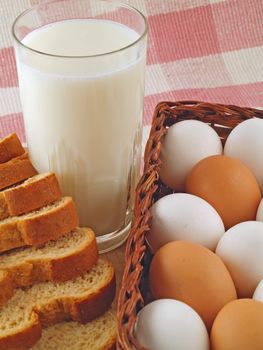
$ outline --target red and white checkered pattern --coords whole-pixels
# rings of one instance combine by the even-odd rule
[[[263,0],[129,0],[128,3],[138,8],[149,17],[148,61],[146,79],[146,89],[144,127],[145,131],[144,138],[146,138],[155,105],[162,100],[172,100],[193,99],[255,107],[263,107]],[[0,137],[15,130],[24,141],[24,133],[14,56],[12,46],[11,25],[15,17],[25,9],[44,0],[0,0]]]

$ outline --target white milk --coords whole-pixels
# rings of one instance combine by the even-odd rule
[[[99,234],[109,233],[121,228],[124,224],[129,205],[131,191],[138,176],[140,157],[141,126],[143,107],[144,71],[145,55],[139,56],[136,46],[111,55],[90,58],[67,58],[47,56],[17,47],[17,55],[19,78],[28,146],[33,163],[39,172],[51,170],[56,172],[64,193],[73,196],[78,208],[82,226],[90,226]],[[103,53],[125,47],[139,38],[136,32],[124,26],[110,21],[98,20],[68,20],[43,27],[32,32],[23,39],[24,44],[38,51],[69,56],[84,56]]]

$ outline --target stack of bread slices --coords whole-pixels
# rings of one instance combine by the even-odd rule
[[[116,341],[116,317],[110,307],[115,295],[115,279],[114,268],[110,262],[98,257],[98,251],[94,234],[90,229],[78,227],[79,222],[75,205],[71,197],[62,197],[56,176],[52,173],[38,174],[16,135],[12,134],[0,141],[0,350],[85,350],[113,349]]]

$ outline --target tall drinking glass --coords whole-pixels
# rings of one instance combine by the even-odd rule
[[[125,239],[129,231],[133,206],[133,191],[139,175],[141,145],[147,27],[146,19],[140,12],[131,7],[106,1],[94,0],[68,0],[39,5],[22,13],[14,22],[13,31],[20,90],[28,149],[32,162],[39,172],[54,171],[58,177],[64,195],[71,195],[77,204],[81,225],[91,227],[96,233],[100,251],[108,251],[121,244]]]

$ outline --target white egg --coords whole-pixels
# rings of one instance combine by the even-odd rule
[[[263,278],[258,285],[253,295],[253,299],[263,302]]]
[[[214,251],[221,236],[225,233],[225,230],[223,222],[216,210],[206,201],[194,195],[182,193],[166,195],[154,203],[150,210],[152,216],[151,223],[151,228],[147,236],[147,240],[153,252],[155,251],[168,242],[176,240],[184,240],[200,244]]]
[[[222,144],[218,135],[213,128],[206,124],[206,123],[194,120],[187,120],[185,121],[179,122],[170,127],[163,141],[161,152],[161,159],[163,163],[159,173],[162,180],[166,185],[177,191],[184,191],[186,177],[194,165],[199,161],[205,157],[222,153]]]
[[[236,225],[229,229],[221,238],[216,249],[216,253],[223,261],[227,267],[232,277],[237,290],[238,296],[241,298],[252,297],[254,290],[262,278],[263,280],[263,222],[252,221],[248,221]]]
[[[224,149],[224,154],[240,160],[253,172],[260,186],[262,194],[263,192],[263,163],[262,159],[263,149],[263,120],[259,118],[252,118],[241,123],[232,130],[226,141]]]
[[[209,337],[205,326],[199,315],[189,306],[179,301],[168,299],[162,299],[153,302],[144,307],[139,313],[135,329],[135,337],[141,346],[153,350],[184,350],[188,349],[201,350],[209,350]]]
[[[259,221],[263,221],[263,199],[262,199],[259,205],[256,216],[256,220]]]

